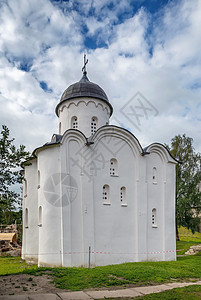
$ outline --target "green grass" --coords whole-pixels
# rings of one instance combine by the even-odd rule
[[[38,268],[35,266],[31,266],[27,265],[18,258],[2,257],[0,259],[0,275],[23,273],[31,275],[40,275],[45,274],[52,275],[56,286],[63,289],[76,290],[80,290],[92,288],[122,286],[126,286],[130,284],[138,286],[143,285],[150,285],[167,282],[201,278],[201,258],[198,256],[188,256],[184,257],[179,257],[177,261],[167,262],[149,262],[129,263],[118,265],[114,265],[89,269],[85,268]]]
[[[37,266],[35,265],[29,265],[19,257],[13,257],[7,256],[9,257],[0,257],[0,275],[8,275],[21,273],[26,270],[31,269],[36,270],[37,268]]]
[[[201,243],[201,233],[197,232],[196,231],[193,235],[192,231],[187,229],[187,228],[181,226],[178,228],[180,241],[184,241],[197,242]]]
[[[156,293],[138,297],[134,298],[124,298],[124,300],[128,299],[147,300],[155,300],[159,299],[170,300],[200,300],[201,298],[201,285],[194,285],[190,286],[182,288],[177,288],[159,293]],[[110,300],[115,299],[113,298],[106,298],[104,299]],[[115,298],[117,300],[123,299],[121,298]]]
[[[138,286],[143,285],[152,285],[162,283],[175,281],[188,280],[201,278],[201,258],[198,256],[188,256],[184,257],[179,257],[177,261],[165,262],[150,262],[128,263],[117,265],[113,265],[102,267],[98,267],[90,269],[84,268],[50,268],[28,269],[23,272],[32,275],[45,274],[48,269],[48,275],[53,275],[56,286],[60,288],[75,291],[86,289],[105,287],[112,287],[119,286],[124,287],[130,284]]]
[[[75,291],[86,289],[106,287],[115,287],[119,286],[123,287],[131,284],[135,286],[159,284],[162,283],[176,281],[189,280],[201,278],[201,252],[194,256],[186,256],[178,257],[178,261],[164,262],[150,262],[128,263],[117,265],[113,265],[102,267],[98,267],[89,269],[85,268],[39,268],[35,265],[28,265],[18,257],[0,257],[0,275],[24,273],[31,275],[40,275],[45,274],[52,275],[55,285],[60,288]],[[177,249],[184,249],[188,250],[191,245],[194,244],[201,243],[201,234],[191,235],[193,234],[185,231],[185,238],[181,237],[181,241],[177,243]]]
[[[184,255],[187,250],[189,250],[189,249],[191,246],[201,244],[201,242],[185,241],[178,241],[177,240],[176,245],[177,250],[181,249],[181,251],[177,251],[177,255]]]
[[[182,249],[181,251],[177,251],[177,255],[181,255],[185,254],[185,253],[191,246],[201,244],[201,233],[195,232],[193,235],[190,229],[189,231],[188,229],[181,226],[181,227],[178,228],[179,233],[180,241],[177,241],[177,250]]]

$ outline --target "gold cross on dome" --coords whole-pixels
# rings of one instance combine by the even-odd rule
[[[88,59],[86,59],[86,54],[84,54],[84,65],[82,69],[84,75],[88,74],[87,73],[86,68],[87,62],[88,64]]]

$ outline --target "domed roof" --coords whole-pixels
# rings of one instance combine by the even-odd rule
[[[101,100],[105,102],[109,105],[111,115],[113,111],[112,105],[110,104],[107,96],[103,89],[98,85],[92,82],[90,82],[86,75],[86,72],[84,72],[82,77],[80,81],[75,83],[71,85],[64,91],[58,104],[56,108],[56,112],[58,116],[58,108],[61,103],[67,100],[74,99],[72,98],[85,97],[96,98]]]
[[[66,89],[62,95],[60,102],[70,99],[80,97],[91,97],[101,99],[101,100],[109,102],[106,94],[102,88],[96,84],[92,82],[90,82],[85,74],[84,74],[80,81],[75,83],[71,85]]]

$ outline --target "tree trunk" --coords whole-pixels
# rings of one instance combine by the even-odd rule
[[[177,223],[177,219],[176,221],[176,241],[180,241],[178,229]]]

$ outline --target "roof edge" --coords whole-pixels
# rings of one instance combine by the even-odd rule
[[[73,99],[82,98],[88,98],[97,99],[104,102],[105,103],[109,106],[110,110],[110,117],[112,116],[113,112],[113,108],[110,102],[102,99],[102,98],[95,97],[91,96],[84,96],[86,97],[80,96],[75,96],[77,97],[72,97],[68,99],[64,99],[64,100],[59,102],[56,107],[55,110],[55,114],[56,112],[57,117],[59,117],[58,112],[59,106],[65,102],[65,101],[69,101]]]

